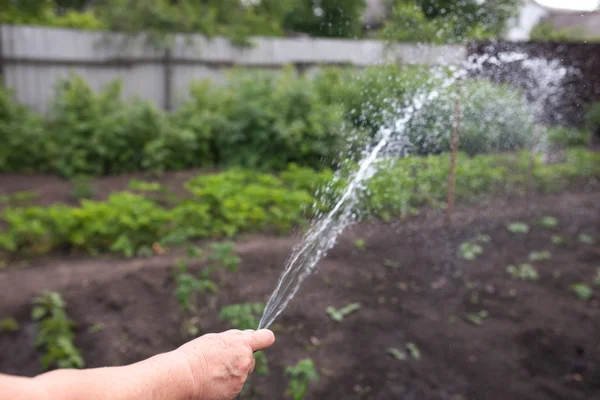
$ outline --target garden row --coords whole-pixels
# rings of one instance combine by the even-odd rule
[[[205,82],[192,84],[189,98],[172,113],[162,111],[147,101],[122,99],[120,82],[115,81],[96,94],[81,77],[73,76],[59,83],[49,111],[43,116],[15,102],[9,90],[0,90],[0,172],[36,172],[57,174],[69,178],[80,175],[97,176],[139,171],[181,170],[196,167],[242,167],[280,171],[290,163],[317,169],[335,166],[340,157],[354,154],[384,126],[401,116],[401,106],[410,103],[417,92],[438,88],[443,75],[416,68],[378,67],[359,72],[342,69],[326,69],[314,78],[297,77],[291,69],[279,74],[238,71],[232,75],[228,85],[218,86]],[[520,93],[511,88],[473,79],[464,83],[460,149],[470,154],[525,147],[530,136],[532,121]],[[443,89],[439,98],[426,104],[424,111],[413,117],[408,124],[405,150],[418,154],[438,154],[448,149],[454,105],[453,87]],[[558,136],[579,144],[586,144],[586,132],[560,130]]]
[[[5,229],[0,235],[0,251],[7,253],[42,254],[57,250],[83,251],[93,253],[111,251],[129,256],[150,254],[165,246],[180,244],[192,239],[231,237],[243,232],[285,232],[304,223],[311,217],[330,208],[348,179],[343,178],[355,170],[356,164],[347,164],[340,171],[338,180],[331,170],[316,171],[309,168],[292,165],[277,175],[236,168],[215,174],[197,176],[186,183],[187,195],[177,198],[157,183],[135,184],[126,191],[114,193],[105,201],[82,200],[78,206],[56,204],[49,207],[30,206],[5,199],[8,203],[3,212],[0,223]],[[457,199],[473,201],[479,196],[522,192],[526,189],[544,191],[558,190],[576,181],[600,177],[600,153],[574,148],[569,150],[566,161],[558,164],[544,164],[538,156],[533,170],[528,152],[487,154],[471,157],[459,154],[454,192]],[[414,213],[422,206],[444,206],[447,188],[449,155],[424,156],[385,159],[379,162],[379,169],[360,196],[360,202],[357,207],[362,217],[376,217],[385,220]]]

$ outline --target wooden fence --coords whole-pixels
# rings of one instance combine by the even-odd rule
[[[125,96],[137,95],[169,110],[186,96],[190,81],[207,79],[220,83],[226,81],[226,72],[235,67],[242,67],[277,70],[287,65],[294,65],[299,73],[311,73],[321,66],[342,65],[361,67],[389,63],[430,65],[435,64],[458,64],[466,58],[465,46],[429,46],[414,44],[401,44],[389,45],[381,41],[369,40],[314,39],[302,38],[253,38],[251,47],[236,47],[224,38],[207,39],[201,36],[178,35],[170,50],[158,50],[149,46],[143,38],[128,38],[112,33],[88,32],[75,30],[24,26],[0,25],[0,74],[5,85],[14,89],[18,100],[39,111],[45,111],[58,80],[73,72],[82,76],[96,90],[115,78],[123,80]]]

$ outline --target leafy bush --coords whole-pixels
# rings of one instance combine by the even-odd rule
[[[17,103],[12,90],[0,86],[0,144],[0,171],[13,172],[20,172],[33,171],[46,172],[50,169],[49,160],[49,150],[47,146],[46,135],[42,118],[32,112],[26,107]]]
[[[83,358],[79,350],[74,343],[74,335],[73,330],[75,323],[69,319],[65,309],[66,305],[60,294],[56,292],[44,292],[41,296],[37,297],[33,300],[34,307],[32,311],[32,319],[39,322],[39,329],[35,344],[37,347],[41,347],[45,349],[45,353],[41,359],[42,368],[46,370],[54,366],[61,368],[83,368],[85,365]]]
[[[554,126],[547,129],[547,138],[550,143],[566,147],[578,147],[587,146],[589,142],[590,133],[586,130],[572,129],[558,126]]]

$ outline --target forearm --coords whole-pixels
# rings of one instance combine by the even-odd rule
[[[33,400],[78,400],[82,399],[97,400],[184,400],[192,398],[194,385],[192,374],[184,359],[175,352],[162,354],[132,365],[120,367],[112,367],[83,370],[58,370],[42,374],[34,378],[24,378],[0,376],[0,388],[4,386],[11,388],[15,392],[0,390],[0,400],[16,399]]]

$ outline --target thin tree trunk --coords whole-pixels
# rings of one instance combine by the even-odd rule
[[[454,193],[457,156],[459,145],[459,141],[461,118],[461,100],[460,81],[458,81],[456,85],[456,90],[455,109],[452,133],[451,138],[451,145],[450,162],[448,184],[447,202],[446,219],[448,224],[452,224],[452,216],[454,209],[455,196]]]

